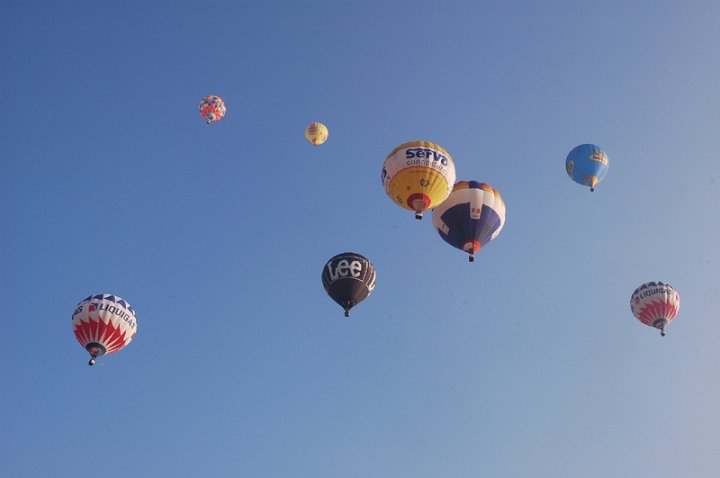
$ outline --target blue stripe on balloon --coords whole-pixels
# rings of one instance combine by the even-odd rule
[[[471,240],[477,240],[483,245],[489,241],[492,235],[500,226],[501,220],[497,212],[487,205],[483,205],[481,215],[479,219],[472,219],[470,213],[470,203],[462,203],[449,208],[441,215],[441,219],[449,227],[448,235],[438,230],[441,237],[448,243],[454,247],[461,249],[464,243]]]

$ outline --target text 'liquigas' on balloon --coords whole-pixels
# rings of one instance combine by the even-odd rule
[[[631,311],[636,318],[645,325],[659,329],[661,333],[661,336],[665,336],[665,329],[676,317],[680,307],[680,295],[673,287],[668,284],[659,282],[650,282],[643,284],[634,291],[630,301]]]
[[[136,335],[137,325],[134,309],[128,302],[116,295],[103,293],[89,296],[78,304],[72,316],[72,326],[76,339],[88,352],[92,356],[89,365],[93,365],[99,356],[108,355],[122,349],[130,343]]]

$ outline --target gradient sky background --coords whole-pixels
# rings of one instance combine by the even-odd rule
[[[638,2],[426,2],[30,1],[0,0],[0,419],[0,473],[6,477],[414,477],[720,477],[720,333],[717,326],[720,245],[717,138],[720,127],[720,3],[708,1]],[[507,227],[473,262],[438,238],[428,217],[421,222],[387,198],[379,181],[383,160],[397,145],[417,138],[439,143],[454,156],[459,179],[484,180],[500,191],[507,205]],[[71,333],[71,315],[80,299],[98,292],[118,293],[137,310],[138,335],[127,348],[88,367],[88,356]],[[372,260],[379,274],[375,292],[346,319],[321,288],[320,273],[327,259],[342,251],[360,252]],[[655,279],[671,283],[683,297],[680,313],[664,338],[632,317],[628,300],[636,286]],[[610,158],[610,171],[594,193],[572,182],[564,171],[564,158],[575,144],[601,144]],[[197,112],[198,101],[208,93],[223,96],[229,110],[221,123],[206,125]],[[322,120],[331,130],[327,144],[314,148],[304,140],[304,127]]]

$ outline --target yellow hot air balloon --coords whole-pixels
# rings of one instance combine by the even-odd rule
[[[448,152],[438,145],[425,141],[413,141],[401,145],[394,149],[386,158],[382,173],[382,181],[386,192],[391,199],[404,208],[414,211],[416,219],[421,219],[423,211],[431,209],[443,202],[450,194],[456,179],[455,167],[452,158]]]
[[[314,145],[319,145],[324,143],[328,139],[329,133],[328,129],[323,123],[317,122],[313,122],[307,126],[305,133],[306,140]]]

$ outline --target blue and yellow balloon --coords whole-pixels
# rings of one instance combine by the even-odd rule
[[[571,179],[577,183],[590,187],[590,192],[594,191],[595,186],[604,178],[608,170],[608,158],[605,152],[599,146],[592,144],[582,144],[572,149],[566,159],[566,170]]]
[[[394,149],[387,157],[383,166],[381,178],[386,192],[391,199],[401,207],[415,212],[416,219],[421,219],[424,211],[433,209],[447,199],[452,190],[452,186],[456,179],[455,165],[449,153],[438,145],[425,141],[412,141],[403,144]]]
[[[505,224],[506,206],[498,191],[487,184],[474,181],[461,181],[455,184],[452,191],[447,199],[432,210],[432,223],[444,241],[456,248],[468,253],[470,262],[474,261],[475,255],[480,249],[498,236]]]

